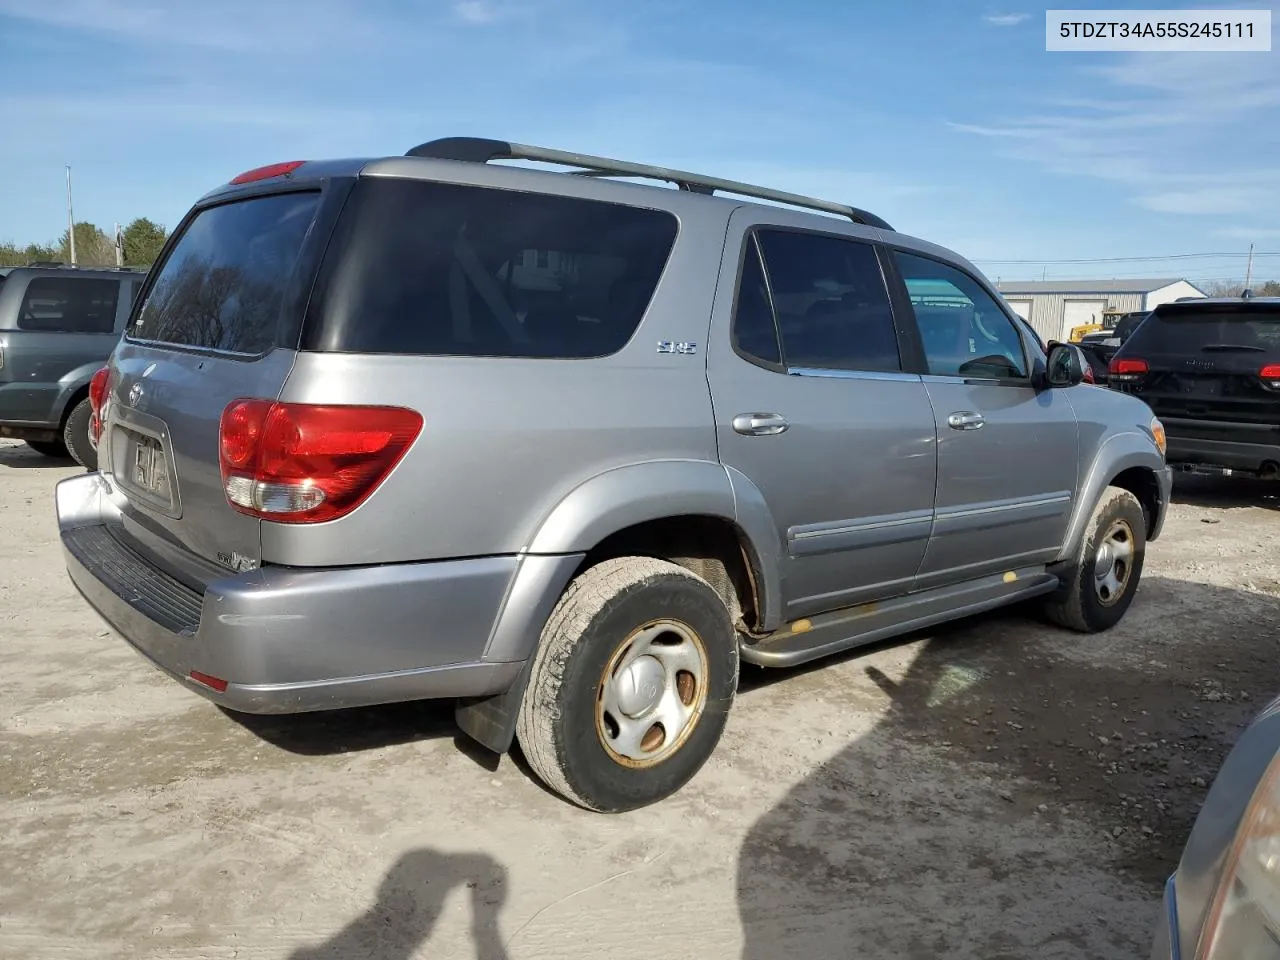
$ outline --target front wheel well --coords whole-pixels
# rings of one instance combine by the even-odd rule
[[[1155,527],[1162,507],[1159,496],[1159,485],[1156,475],[1149,469],[1142,467],[1132,467],[1123,471],[1111,480],[1109,485],[1121,488],[1133,494],[1142,506],[1149,536]]]
[[[611,534],[590,550],[574,574],[574,578],[605,560],[628,556],[646,556],[675,563],[707,581],[724,601],[735,624],[752,631],[759,625],[759,568],[750,542],[742,530],[731,521],[721,517],[698,515],[685,515],[643,522]]]

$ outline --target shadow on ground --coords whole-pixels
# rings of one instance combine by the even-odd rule
[[[34,469],[43,468],[47,469],[73,467],[77,466],[76,461],[69,456],[51,457],[39,453],[24,443],[0,443],[0,468],[23,469]]]
[[[499,863],[484,854],[448,854],[424,847],[402,855],[384,877],[374,904],[328,940],[317,946],[300,948],[291,955],[290,960],[407,960],[418,955],[445,955],[418,952],[429,941],[447,896],[456,888],[465,887],[469,892],[472,937],[477,960],[504,960],[508,956],[498,927],[499,915],[506,899],[507,872]]]
[[[1178,473],[1174,477],[1173,498],[1174,503],[1197,507],[1231,509],[1236,508],[1259,507],[1280,511],[1280,479],[1268,480],[1245,478],[1220,478]]]
[[[1019,608],[935,630],[904,676],[894,681],[869,665],[865,674],[890,697],[889,713],[874,729],[824,763],[751,828],[740,852],[737,887],[748,960],[787,956],[910,957],[1146,956],[1161,885],[1174,866],[1204,793],[1238,732],[1280,689],[1274,663],[1277,597],[1149,577],[1124,623],[1104,635],[1084,636],[1030,625]]]
[[[422,701],[290,715],[254,715],[222,710],[225,715],[268,743],[291,753],[308,756],[334,755],[454,736],[457,731],[453,703],[442,701]]]

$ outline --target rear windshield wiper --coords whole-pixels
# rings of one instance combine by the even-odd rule
[[[1201,351],[1206,352],[1267,352],[1267,348],[1262,346],[1243,344],[1239,344],[1220,343],[1202,346]]]

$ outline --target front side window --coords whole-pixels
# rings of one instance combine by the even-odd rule
[[[203,210],[191,221],[166,259],[128,333],[136,339],[248,354],[260,354],[275,346],[285,292],[293,276],[303,243],[321,199],[317,191],[266,196],[232,202]]]
[[[870,244],[825,235],[779,230],[760,230],[758,238],[778,326],[786,366],[859,371],[900,371],[901,363],[890,300],[875,250]]]
[[[1023,343],[1009,318],[990,295],[970,276],[945,263],[895,250],[894,255],[908,291],[922,340],[929,373],[934,375],[989,379],[1025,379],[1028,375]]]
[[[29,282],[18,315],[18,329],[30,331],[109,334],[113,332],[119,292],[119,282],[115,280],[68,277],[36,277]]]

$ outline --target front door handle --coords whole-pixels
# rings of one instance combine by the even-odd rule
[[[736,416],[732,422],[733,429],[740,434],[751,436],[764,436],[780,434],[786,431],[789,426],[788,421],[779,414],[769,413],[749,413]]]
[[[980,429],[985,423],[984,417],[979,413],[970,411],[953,412],[948,418],[948,424],[952,429],[961,430],[973,430]]]

